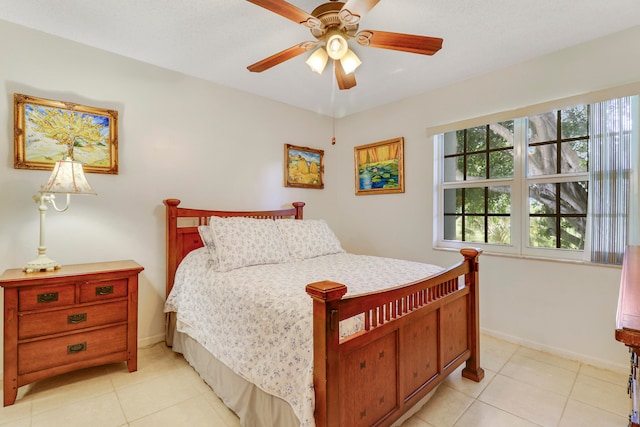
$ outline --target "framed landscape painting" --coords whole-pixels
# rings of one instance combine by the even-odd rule
[[[404,184],[404,164],[403,145],[404,139],[402,137],[361,146],[354,147],[355,177],[355,194],[360,195],[398,193],[402,193],[405,191]]]
[[[56,161],[69,157],[82,163],[85,172],[112,174],[118,174],[117,111],[79,105],[69,102],[49,100],[16,93],[14,97],[14,168],[21,169],[52,170]]]
[[[284,145],[284,173],[285,179],[283,184],[287,187],[295,187],[320,189],[324,188],[323,177],[324,169],[324,165],[323,161],[324,151],[305,147],[301,147],[288,144]]]

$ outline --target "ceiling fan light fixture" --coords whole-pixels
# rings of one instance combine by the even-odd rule
[[[327,40],[326,45],[327,52],[330,57],[335,60],[339,60],[346,54],[349,49],[346,38],[339,32],[335,32],[329,36]]]
[[[309,57],[306,62],[313,72],[320,74],[322,73],[328,61],[328,55],[324,48],[320,47],[313,52]]]
[[[361,60],[357,56],[351,49],[348,49],[346,53],[341,57],[340,62],[343,69],[346,74],[350,74],[356,70],[361,64]]]

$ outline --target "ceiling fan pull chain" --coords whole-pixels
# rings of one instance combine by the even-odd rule
[[[333,119],[332,125],[333,127],[332,132],[333,134],[331,142],[332,145],[335,145],[336,141],[336,129],[335,124],[336,126],[335,108],[336,88],[336,79],[332,77],[332,111],[333,109],[332,116],[332,121]],[[334,75],[335,73],[336,62],[334,59],[333,63],[334,69]]]

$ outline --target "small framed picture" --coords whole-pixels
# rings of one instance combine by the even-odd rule
[[[69,157],[82,163],[85,172],[112,174],[118,174],[117,111],[79,105],[69,102],[49,100],[16,93],[14,97],[14,168],[19,169],[52,170],[56,161]]]
[[[324,151],[316,149],[285,144],[284,149],[284,185],[287,187],[294,187],[323,189],[324,185],[323,181],[324,165],[323,161]]]
[[[403,145],[404,139],[402,137],[361,146],[354,147],[355,170],[355,194],[360,195],[398,193],[404,193],[405,189],[404,184],[404,166]]]

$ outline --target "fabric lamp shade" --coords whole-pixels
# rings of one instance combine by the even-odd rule
[[[88,182],[84,174],[82,163],[68,158],[57,162],[48,181],[42,189],[42,193],[55,193],[78,194],[96,194]]]

